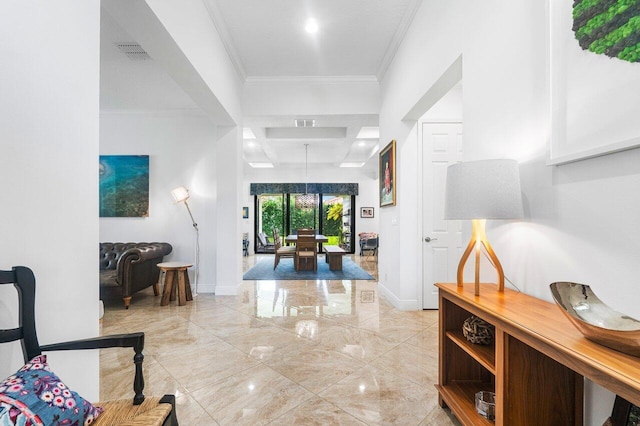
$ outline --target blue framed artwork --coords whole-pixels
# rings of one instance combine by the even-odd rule
[[[100,155],[99,160],[99,217],[149,217],[149,155]]]

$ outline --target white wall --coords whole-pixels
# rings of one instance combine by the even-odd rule
[[[195,112],[102,113],[100,125],[100,155],[150,155],[150,171],[149,218],[100,218],[100,242],[158,241],[167,242],[173,246],[173,252],[165,259],[195,262],[195,233],[186,207],[182,204],[175,204],[170,191],[179,186],[190,188],[191,198],[187,201],[200,231],[200,261],[198,285],[198,292],[214,292],[216,280],[215,248],[217,244],[216,237],[216,210],[215,197],[218,180],[216,160],[217,129],[206,116]],[[190,268],[190,276],[193,286],[195,268]],[[135,293],[131,303],[135,307]]]
[[[640,317],[636,279],[640,273],[639,254],[640,228],[637,224],[637,212],[640,207],[640,151],[636,150],[557,167],[546,166],[550,129],[548,62],[546,2],[531,0],[516,2],[491,1],[478,3],[457,0],[448,2],[427,1],[423,2],[382,84],[381,141],[393,138],[398,139],[398,180],[400,187],[397,206],[384,210],[380,220],[380,233],[393,235],[401,249],[397,251],[380,251],[380,277],[388,277],[381,284],[400,300],[416,299],[421,285],[415,258],[410,252],[419,253],[421,249],[414,241],[408,219],[412,219],[419,205],[411,195],[418,176],[416,162],[410,157],[416,150],[416,140],[411,131],[411,123],[401,122],[402,118],[461,53],[463,60],[463,85],[464,145],[465,159],[514,158],[521,162],[521,174],[527,219],[523,222],[505,224],[491,223],[488,230],[489,237],[503,264],[505,274],[525,292],[551,301],[548,285],[553,281],[566,280],[590,284],[596,293],[613,307],[634,317]],[[589,385],[587,391],[585,425],[601,425],[610,412],[613,399],[610,393]],[[393,216],[400,218],[398,227],[390,224]],[[563,0],[566,7],[571,7],[570,0]],[[637,103],[627,108],[639,109]]]
[[[40,343],[44,344],[95,336],[98,332],[98,264],[97,259],[98,221],[98,204],[96,162],[98,151],[99,63],[99,0],[63,0],[59,2],[10,0],[3,2],[0,17],[0,86],[0,191],[4,199],[0,211],[0,269],[8,269],[16,265],[30,266],[34,271],[37,283],[36,318]],[[50,366],[70,387],[91,400],[98,400],[98,351],[49,353]],[[0,328],[16,327],[17,301],[13,288],[3,288],[0,292]],[[18,347],[0,349],[0,377],[5,377],[24,364]]]

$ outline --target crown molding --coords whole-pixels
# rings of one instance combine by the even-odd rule
[[[241,80],[245,82],[247,77],[245,69],[241,59],[234,46],[228,30],[221,15],[219,10],[214,1],[210,0],[202,0],[208,12],[210,18],[221,39],[229,57]]]
[[[412,0],[407,6],[407,8],[401,22],[396,31],[385,52],[385,54],[376,74],[378,81],[382,81],[397,52],[397,51],[403,40],[423,0]]]

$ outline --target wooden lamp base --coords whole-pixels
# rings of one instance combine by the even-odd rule
[[[486,219],[472,219],[472,233],[471,238],[465,250],[458,266],[457,275],[457,283],[458,287],[462,287],[464,282],[464,266],[475,246],[475,296],[479,296],[480,290],[480,257],[481,249],[484,248],[491,262],[497,271],[498,277],[498,292],[504,292],[504,275],[502,267],[487,238],[485,229],[486,223]]]

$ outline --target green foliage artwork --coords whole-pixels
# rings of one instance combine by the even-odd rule
[[[586,50],[631,62],[640,62],[640,0],[575,0],[573,8],[573,31],[581,47]]]

